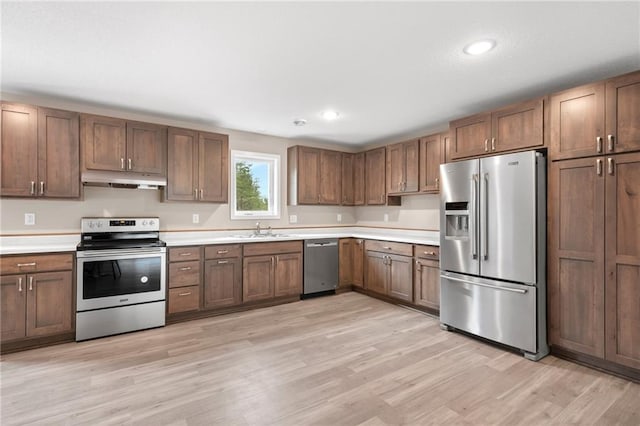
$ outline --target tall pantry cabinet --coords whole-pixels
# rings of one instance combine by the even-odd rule
[[[640,71],[601,82],[551,95],[550,126],[549,214],[548,238],[549,252],[549,314],[550,342],[552,346],[640,370],[640,76]]]

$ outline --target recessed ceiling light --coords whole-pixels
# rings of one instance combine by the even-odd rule
[[[496,46],[496,42],[493,40],[482,40],[469,44],[462,50],[466,53],[470,55],[479,55],[487,52]]]
[[[296,126],[302,126],[306,125],[307,121],[305,119],[299,118],[294,120],[293,123]]]
[[[339,113],[335,111],[329,110],[322,112],[322,118],[324,118],[326,120],[334,120],[338,118],[339,117]]]

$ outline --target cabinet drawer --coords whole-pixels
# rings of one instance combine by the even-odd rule
[[[200,303],[200,291],[199,286],[190,286],[188,287],[184,287],[169,289],[168,312],[170,314],[174,313],[198,310]]]
[[[205,246],[205,259],[229,258],[230,257],[240,257],[242,253],[241,245],[237,244],[232,245],[228,244],[226,245],[219,245]]]
[[[391,242],[372,240],[365,240],[365,250],[376,251],[401,255],[409,256],[413,256],[413,245],[404,243]]]
[[[415,257],[435,260],[439,260],[439,246],[419,245],[414,245],[415,251]]]
[[[73,254],[59,254],[55,255],[33,255],[9,257],[1,257],[0,268],[3,274],[14,274],[36,272],[69,270],[73,270]]]
[[[200,261],[192,261],[188,262],[177,262],[169,264],[169,288],[178,287],[198,285],[200,284]]]
[[[302,241],[287,241],[285,242],[275,242],[259,243],[245,244],[243,247],[243,252],[244,256],[265,255],[298,252],[302,252]]]
[[[172,262],[178,261],[199,260],[201,257],[201,246],[191,246],[189,247],[185,247],[169,248],[169,261]]]

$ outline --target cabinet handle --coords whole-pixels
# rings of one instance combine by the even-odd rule
[[[228,250],[219,250],[218,249],[217,254],[224,254],[228,253]]]
[[[435,178],[435,182],[436,188],[439,188],[439,178]]]
[[[608,163],[608,173],[609,175],[613,175],[614,173],[614,162],[613,158],[609,158],[607,159]]]
[[[387,250],[391,250],[393,249],[389,246],[383,246],[383,249]]]
[[[45,186],[45,182],[44,181],[40,181],[40,195],[44,195]]]
[[[382,194],[380,198],[381,202],[384,203],[384,194]]]
[[[274,263],[275,261],[273,255],[271,258],[272,269],[274,267]]]
[[[29,276],[29,290],[32,291],[33,289],[33,276]]]
[[[187,271],[193,269],[190,267],[182,267],[180,268],[178,269],[182,271]]]
[[[18,291],[20,292],[24,291],[22,289],[22,277],[19,277],[18,280]]]
[[[496,138],[492,138],[491,141],[491,150],[494,151],[495,151],[496,147],[495,149],[496,143]]]
[[[423,252],[425,255],[434,256],[436,255],[436,252],[434,251],[425,251]]]
[[[596,172],[598,176],[601,176],[602,174],[602,161],[601,159],[597,159],[596,162]]]
[[[317,196],[317,202],[320,203],[321,199],[321,197],[319,193]]]
[[[124,163],[124,159],[122,156],[121,158],[121,169],[125,169]]]
[[[185,253],[181,253],[178,255],[183,256],[191,256],[192,254],[191,252],[187,252]]]
[[[190,292],[187,292],[183,293],[179,293],[178,296],[187,296],[193,294]]]
[[[359,246],[360,245],[362,244],[362,240],[356,240],[356,242]]]
[[[489,151],[488,144],[488,139],[485,139],[484,144],[485,152],[488,152]]]
[[[197,200],[198,200],[198,190],[196,187],[194,190],[194,199]]]
[[[35,181],[31,181],[30,189],[30,193],[31,195],[35,195]]]
[[[226,260],[220,260],[216,263],[221,264],[226,264],[230,261]]]
[[[131,170],[132,170],[132,159],[130,158],[128,158],[128,169]]]
[[[609,151],[613,151],[614,149],[615,138],[614,135],[609,134],[607,137],[608,141],[608,147]]]
[[[416,269],[419,271],[421,270],[422,266],[421,262],[417,260],[416,259],[415,263],[417,267]]]
[[[19,263],[18,262],[17,267],[23,267],[36,266],[36,262],[31,262],[29,263]]]
[[[204,190],[202,189],[199,190],[200,194],[200,200],[204,199],[203,198]]]
[[[597,153],[601,153],[603,148],[603,138],[599,136],[597,138],[596,136],[597,152]]]

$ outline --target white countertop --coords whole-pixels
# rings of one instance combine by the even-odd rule
[[[349,227],[328,227],[326,228],[294,228],[273,230],[279,236],[271,237],[248,237],[252,232],[247,230],[239,231],[195,231],[161,232],[160,237],[169,246],[198,245],[260,242],[301,240],[319,238],[345,238],[349,237],[439,246],[439,232],[435,231],[405,230],[386,228]],[[0,255],[32,253],[75,251],[77,245],[80,241],[80,234],[64,234],[62,235],[4,236],[0,237]]]

